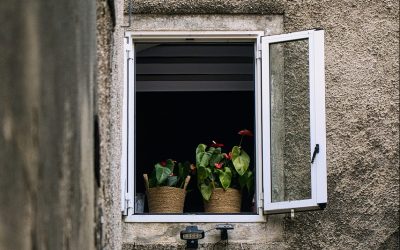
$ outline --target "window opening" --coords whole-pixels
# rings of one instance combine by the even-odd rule
[[[135,111],[136,115],[135,124],[135,198],[146,192],[142,173],[150,173],[153,169],[155,163],[171,158],[178,161],[188,161],[195,164],[195,151],[198,143],[211,144],[213,140],[224,144],[223,151],[228,153],[234,145],[238,145],[240,137],[237,133],[244,128],[251,129],[255,134],[255,70],[254,43],[249,42],[213,43],[198,42],[194,43],[176,42],[150,43],[137,42],[135,46]],[[204,213],[201,193],[197,187],[197,177],[193,175],[188,187],[190,195],[186,195],[184,213]],[[241,213],[255,213],[257,205],[253,203],[253,194],[243,192]],[[241,143],[251,157],[250,168],[254,169],[256,160],[254,152],[256,133],[254,137],[248,138]],[[145,201],[144,214],[148,214],[147,202]],[[254,170],[254,183],[256,182]]]

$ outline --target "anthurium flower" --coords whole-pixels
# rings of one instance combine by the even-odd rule
[[[167,162],[165,161],[161,161],[160,164],[161,166],[165,167],[167,164]]]
[[[232,152],[229,152],[229,154],[224,153],[223,156],[228,160],[232,160]]]
[[[223,163],[215,163],[215,166],[217,169],[221,169],[223,165]]]
[[[216,147],[214,148],[222,147],[225,145],[223,144],[215,142],[217,141],[212,141],[213,143],[209,146],[212,147]]]
[[[240,131],[239,130],[238,134],[244,136],[253,136],[253,133],[249,130],[245,129]]]

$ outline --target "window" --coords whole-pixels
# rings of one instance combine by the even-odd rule
[[[126,33],[123,129],[123,147],[121,179],[121,209],[126,216],[126,221],[149,222],[238,222],[265,221],[264,214],[321,208],[326,202],[325,124],[324,109],[324,74],[323,31],[312,30],[303,32],[274,36],[263,36],[263,32],[156,32]],[[254,195],[243,200],[241,214],[209,215],[202,210],[201,197],[194,186],[187,200],[184,213],[177,215],[139,213],[134,209],[135,198],[145,191],[141,176],[148,166],[163,158],[174,157],[184,160],[187,155],[193,155],[198,142],[207,143],[214,138],[229,144],[234,132],[243,128],[253,129],[255,136],[245,147],[252,159],[255,186]],[[220,112],[207,112],[207,120],[199,122],[197,117],[209,107],[218,107]]]

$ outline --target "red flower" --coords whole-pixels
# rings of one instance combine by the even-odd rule
[[[215,142],[217,141],[212,141],[213,143],[209,146],[212,147],[216,147],[214,148],[222,147],[225,145],[223,144]]]
[[[231,160],[232,158],[232,152],[229,152],[229,154],[224,153],[223,155],[227,160]]]
[[[167,165],[166,161],[161,161],[160,164],[161,166],[165,167]]]
[[[223,165],[223,163],[215,163],[215,166],[217,169],[221,169]]]
[[[244,136],[253,136],[253,133],[249,130],[245,129],[240,131],[239,130],[238,134]]]

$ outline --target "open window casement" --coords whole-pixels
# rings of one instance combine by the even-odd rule
[[[124,52],[124,78],[121,177],[121,211],[126,217],[125,222],[259,222],[266,221],[264,214],[283,213],[295,210],[310,210],[323,208],[327,201],[326,174],[325,118],[324,53],[324,33],[320,29],[273,36],[263,36],[263,32],[150,32],[126,33]],[[177,87],[175,83],[167,88],[160,89],[149,81],[142,85],[139,70],[144,67],[136,62],[140,52],[152,46],[142,45],[149,41],[154,44],[165,44],[170,41],[186,43],[200,43],[210,42],[222,45],[241,42],[254,44],[253,57],[253,77],[251,81],[254,96],[254,124],[255,138],[254,155],[255,191],[254,200],[257,212],[234,214],[212,214],[191,212],[180,214],[160,214],[138,213],[135,209],[135,199],[139,177],[135,155],[139,148],[136,141],[139,135],[135,128],[138,123],[138,104],[141,91],[164,93],[169,91],[178,90],[202,91],[202,88],[209,88],[208,91],[221,91],[239,86],[223,85],[210,81],[201,85],[191,82],[187,85]],[[151,65],[147,61],[146,69],[151,70],[145,74],[153,74],[150,66],[160,69],[158,64]],[[231,83],[238,83],[239,79],[232,79]],[[229,56],[239,52],[229,52]],[[204,65],[203,70],[211,65]],[[170,83],[164,79],[163,84]],[[179,51],[180,55],[187,52]],[[166,65],[162,70],[167,70]]]
[[[310,210],[322,208],[327,204],[325,117],[324,50],[324,30],[311,30],[288,34],[262,37],[262,110],[263,132],[263,163],[264,213],[282,213],[292,211]]]

